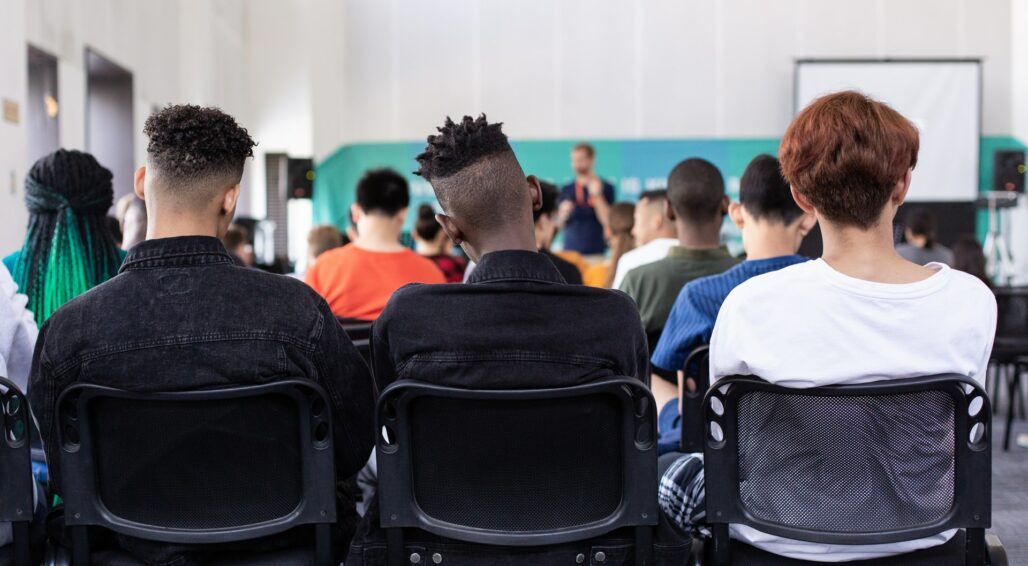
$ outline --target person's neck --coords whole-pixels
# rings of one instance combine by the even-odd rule
[[[678,236],[673,226],[669,228],[661,230],[652,238],[646,242],[641,245],[645,245],[655,241],[668,239],[677,240]]]
[[[836,271],[851,277],[872,282],[896,284],[912,283],[928,278],[934,271],[905,260],[895,250],[893,239],[891,220],[881,220],[874,226],[866,230],[855,226],[838,226],[825,223],[823,219],[819,218],[823,240],[823,253],[821,259]]]
[[[591,179],[593,175],[593,171],[589,171],[584,173],[576,173],[576,182],[581,183],[586,183]]]
[[[720,223],[716,223],[712,222],[704,225],[688,224],[678,221],[676,225],[677,236],[680,246],[689,248],[702,249],[718,248],[721,246],[720,237]]]
[[[480,261],[482,257],[490,253],[501,251],[526,251],[537,252],[536,240],[532,231],[522,232],[510,232],[492,232],[488,235],[481,238],[472,246],[479,258],[475,261]]]
[[[166,238],[192,236],[201,236],[218,237],[222,222],[221,218],[216,217],[212,218],[195,216],[191,217],[181,216],[163,216],[154,215],[149,218],[146,235],[147,240]]]
[[[919,235],[906,235],[907,244],[908,243],[918,248],[925,248],[927,245],[927,237]]]
[[[405,247],[400,242],[401,227],[390,218],[381,218],[371,216],[361,219],[358,226],[358,236],[354,243],[357,247],[368,251],[383,252],[391,252],[402,251]]]
[[[417,239],[415,241],[415,250],[419,255],[430,256],[440,255],[445,253],[445,245],[434,242]]]
[[[794,255],[797,251],[800,237],[797,233],[780,224],[774,225],[759,225],[751,227],[747,226],[747,230],[743,237],[747,260],[759,260],[790,255]]]

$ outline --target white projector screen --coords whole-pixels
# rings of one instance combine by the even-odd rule
[[[832,61],[800,60],[796,68],[795,99],[797,112],[814,99],[827,93],[851,89],[860,91],[888,104],[913,122],[920,131],[920,150],[907,201],[974,201],[978,193],[980,126],[980,61]]]

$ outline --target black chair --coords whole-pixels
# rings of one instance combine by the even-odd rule
[[[952,544],[907,554],[885,563],[977,566],[1005,563],[997,537],[984,535],[991,522],[991,415],[987,393],[974,382],[961,376],[941,376],[807,389],[782,388],[752,377],[733,377],[717,381],[705,398],[705,475],[707,520],[714,538],[707,546],[709,562],[719,566],[730,564],[762,564],[767,555],[740,542],[729,543],[729,524],[741,524],[778,537],[824,544],[882,544],[919,539],[950,529],[964,529]],[[775,564],[814,564],[776,557]]]
[[[683,378],[679,384],[679,397],[681,405],[681,433],[680,449],[682,453],[696,453],[703,452],[704,440],[704,430],[703,405],[704,397],[709,387],[709,345],[703,345],[694,349],[686,359],[683,368]],[[687,383],[690,378],[695,386],[694,391],[688,388]]]
[[[635,565],[651,565],[653,529],[657,523],[656,416],[652,394],[639,380],[616,378],[584,385],[542,390],[465,390],[409,381],[397,381],[381,394],[377,414],[380,433],[377,445],[381,526],[387,533],[389,566],[405,564],[404,528],[416,528],[438,536],[479,544],[530,547],[587,540],[625,527],[635,527]]]
[[[370,339],[372,326],[373,322],[359,319],[341,317],[337,317],[338,321],[352,341],[366,340]]]
[[[0,522],[11,522],[13,541],[9,552],[3,552],[3,562],[23,566],[31,564],[30,526],[33,516],[35,486],[32,477],[29,432],[30,416],[29,405],[25,396],[15,384],[7,379],[0,377],[0,412],[2,412],[4,441],[0,443],[0,477],[4,478],[0,486]]]
[[[1023,417],[1026,412],[1021,391],[1021,374],[1028,365],[1028,287],[1000,287],[995,289],[998,311],[996,336],[991,358],[995,368],[993,396],[997,403],[1005,385],[1007,389],[1007,403],[1006,426],[1004,432],[1003,451],[1009,450],[1015,412],[1019,406]]]
[[[247,541],[280,533],[300,525],[315,525],[315,547],[312,560],[310,549],[286,551],[276,563],[335,564],[329,531],[336,518],[332,425],[325,392],[308,380],[286,380],[273,383],[198,391],[143,393],[77,383],[63,391],[58,400],[61,477],[66,521],[73,539],[73,565],[89,565],[90,553],[87,526],[100,526],[119,534],[169,544],[205,544]]]

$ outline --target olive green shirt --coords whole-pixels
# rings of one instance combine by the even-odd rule
[[[635,268],[628,272],[619,289],[631,296],[637,304],[647,336],[654,339],[658,337],[683,286],[694,279],[721,273],[740,262],[740,259],[732,257],[725,245],[718,248],[691,248],[676,246],[671,248],[664,259]]]

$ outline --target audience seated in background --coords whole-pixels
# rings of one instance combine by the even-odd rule
[[[340,247],[349,242],[345,235],[342,234],[338,228],[330,224],[323,224],[312,227],[307,236],[307,256],[304,265],[297,265],[298,271],[288,274],[292,277],[303,280],[306,272],[315,262],[318,257],[330,250]]]
[[[908,260],[919,265],[924,265],[935,262],[953,266],[953,252],[936,241],[937,219],[931,211],[923,208],[916,208],[908,212],[904,222],[905,226],[904,232],[905,242],[895,246],[899,255]]]
[[[448,119],[438,135],[429,136],[426,150],[418,156],[419,174],[431,183],[443,212],[437,217],[451,240],[478,264],[466,284],[440,285],[409,285],[398,290],[374,325],[372,337],[373,368],[380,390],[397,380],[412,379],[450,386],[483,389],[545,388],[581,384],[619,375],[645,380],[647,376],[646,343],[635,307],[627,296],[606,290],[568,285],[549,258],[538,252],[532,212],[542,207],[543,197],[538,179],[525,175],[498,124],[488,124],[484,115],[476,119],[465,117],[457,124]],[[365,540],[354,540],[347,566],[359,566],[367,560],[364,550],[383,545],[374,503],[361,524]],[[503,550],[449,540],[446,544],[475,565],[510,564]],[[580,545],[570,544],[546,550],[563,554],[560,563],[572,563]]]
[[[583,278],[585,284],[592,287],[611,288],[617,266],[624,254],[634,248],[633,230],[635,205],[631,203],[621,202],[613,205],[610,210],[608,225],[605,228],[605,235],[610,251],[610,257],[589,267],[586,271]]]
[[[28,308],[35,316],[36,324],[41,325],[63,304],[117,274],[125,253],[118,248],[107,225],[106,213],[113,203],[112,174],[90,154],[62,149],[41,158],[32,167],[25,179],[25,199],[29,214],[28,232],[22,248],[4,258],[3,263],[11,274],[20,291],[28,297]]]
[[[59,444],[56,399],[68,385],[84,382],[137,391],[176,391],[268,382],[275,379],[307,378],[324,387],[332,404],[337,477],[352,477],[365,462],[373,446],[375,388],[368,369],[323,299],[300,281],[237,266],[218,239],[225,234],[236,207],[245,160],[252,155],[253,140],[233,118],[216,109],[182,105],[166,107],[148,118],[143,131],[149,138],[146,164],[135,173],[135,190],[151,213],[146,240],[132,248],[119,275],[63,306],[43,325],[27,391],[47,450],[51,488],[61,494],[61,448]],[[118,536],[121,546],[146,563],[189,564],[200,562],[210,547],[185,547]],[[358,522],[353,502],[345,488],[340,490],[338,542],[345,546]],[[241,552],[289,544],[306,533],[291,532],[219,551]],[[190,427],[165,431],[189,444]],[[147,473],[137,467],[125,463],[124,474]],[[125,304],[131,305],[132,316],[126,316]]]
[[[617,268],[611,288],[620,289],[626,274],[633,269],[665,258],[671,248],[678,244],[677,234],[673,221],[669,219],[665,212],[667,200],[667,191],[663,189],[643,192],[640,196],[635,208],[632,234],[634,238],[635,248],[625,253],[617,263]]]
[[[574,181],[563,187],[559,193],[559,211],[557,217],[558,227],[564,230],[564,250],[578,253],[584,256],[600,255],[605,252],[604,230],[607,225],[610,207],[614,201],[614,186],[601,179],[595,172],[595,150],[592,145],[583,142],[574,146],[571,153],[571,162],[575,177]]]
[[[236,263],[244,267],[255,267],[256,261],[253,246],[250,241],[250,236],[249,232],[245,226],[233,223],[229,225],[222,238],[222,242],[225,248]]]
[[[817,98],[796,117],[786,131],[779,150],[782,172],[799,207],[817,217],[824,240],[823,257],[755,277],[735,287],[721,306],[710,344],[711,380],[733,375],[753,375],[783,386],[804,388],[953,373],[984,382],[996,326],[996,301],[989,289],[974,277],[937,262],[922,267],[899,256],[893,245],[892,221],[908,190],[920,143],[915,125],[886,105],[851,90]],[[731,535],[768,552],[792,558],[825,561],[872,559],[942,544],[954,534],[952,530],[918,540],[876,545],[833,545],[789,540],[732,524]],[[681,456],[663,475],[659,498],[662,509],[684,528],[696,527],[704,511],[702,454]],[[909,454],[911,468],[918,466],[916,454]],[[810,473],[818,473],[813,459]],[[970,478],[973,483],[989,478]]]
[[[953,268],[975,276],[985,284],[991,288],[993,284],[987,272],[987,262],[981,245],[975,237],[971,235],[965,235],[958,240],[954,245],[952,250],[953,256]]]
[[[356,191],[356,201],[350,209],[357,231],[357,238],[350,244],[327,252],[306,272],[305,281],[327,300],[337,317],[370,321],[377,318],[395,290],[409,283],[446,283],[443,274],[432,261],[403,246],[400,241],[409,202],[408,182],[399,174],[389,169],[370,170],[359,180]]]
[[[538,251],[550,259],[566,282],[570,284],[583,284],[582,272],[578,266],[552,252],[550,248],[558,230],[558,225],[556,220],[558,192],[556,187],[549,183],[540,181],[541,206],[533,212],[535,228],[535,240]]]
[[[145,239],[147,226],[147,214],[144,202],[133,193],[121,197],[116,204],[116,214],[122,235],[121,248],[127,250]]]
[[[442,272],[449,283],[458,283],[463,281],[465,271],[467,267],[467,261],[464,257],[452,254],[452,244],[435,217],[436,211],[430,204],[422,204],[418,211],[418,216],[413,233],[417,252],[433,261]]]
[[[748,165],[740,180],[739,202],[730,203],[729,215],[741,233],[746,260],[719,274],[694,280],[684,286],[678,296],[651,359],[651,365],[657,373],[676,374],[683,380],[683,367],[690,352],[697,347],[709,343],[720,308],[730,291],[743,282],[753,277],[806,261],[805,257],[796,254],[804,237],[813,227],[816,221],[814,216],[801,210],[791,195],[789,185],[781,175],[779,161],[770,155],[759,155]],[[661,408],[659,452],[677,450],[681,439],[678,403],[674,400],[657,399]],[[697,384],[682,383],[693,392]]]
[[[636,300],[651,351],[659,338],[675,300],[684,285],[697,278],[722,272],[739,262],[720,241],[720,229],[729,204],[721,174],[713,164],[703,159],[694,158],[681,161],[669,174],[665,214],[669,221],[674,223],[678,237],[678,245],[670,248],[665,258],[636,268],[628,272],[620,288]],[[653,379],[651,385],[655,398],[666,401],[677,395],[676,374],[656,374],[660,379]]]

